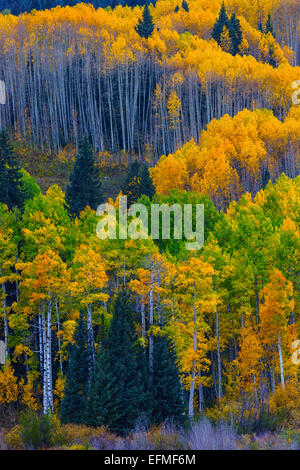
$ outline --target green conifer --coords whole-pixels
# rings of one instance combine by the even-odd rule
[[[275,39],[275,35],[273,26],[271,16],[271,15],[269,12],[265,28],[265,34],[271,33]]]
[[[23,186],[23,176],[20,168],[10,140],[8,134],[4,129],[0,133],[0,202],[6,204],[10,210],[14,207],[22,208],[25,200],[25,194]]]
[[[231,48],[230,52],[232,55],[236,55],[240,50],[240,46],[242,42],[242,31],[239,19],[237,18],[235,14],[233,14],[230,19],[228,28],[229,30],[229,36],[231,40]]]
[[[136,28],[137,33],[142,37],[146,39],[152,35],[154,28],[153,18],[152,17],[149,8],[148,4],[146,4],[143,11],[143,15],[142,20],[140,19]]]
[[[220,46],[221,44],[221,36],[223,31],[224,25],[227,29],[229,26],[229,21],[224,3],[223,3],[220,11],[219,16],[213,28],[212,33],[212,37]]]
[[[176,365],[176,357],[170,344],[166,337],[156,337],[154,344],[154,366],[153,379],[152,402],[153,406],[152,417],[154,424],[159,424],[170,418],[180,421],[184,410],[180,385],[178,369]]]
[[[183,0],[182,3],[182,8],[187,12],[189,12],[189,6],[186,0]]]
[[[94,425],[105,424],[110,430],[121,434],[125,434],[132,430],[138,418],[146,406],[145,401],[145,396],[143,369],[139,367],[139,360],[140,354],[136,343],[137,337],[128,294],[124,292],[119,294],[115,302],[114,311],[105,348],[101,352],[97,363],[94,377],[89,388],[87,407],[85,413],[87,423]]]
[[[81,313],[73,338],[75,342],[71,347],[65,388],[64,393],[65,395],[61,403],[60,414],[62,422],[67,423],[83,423],[85,418],[84,413],[87,389],[89,378],[88,372],[89,368],[89,360],[87,346],[87,331],[86,324]]]
[[[149,167],[145,165],[142,171],[140,179],[140,192],[139,196],[144,195],[148,196],[151,201],[155,193],[155,189],[151,178],[149,172]]]
[[[79,216],[80,212],[84,210],[86,206],[90,206],[92,209],[96,209],[103,201],[103,196],[101,188],[101,182],[99,172],[95,166],[95,162],[91,145],[88,138],[84,137],[80,143],[79,152],[75,161],[73,171],[70,176],[69,184],[66,190],[66,200],[71,214],[75,216]]]

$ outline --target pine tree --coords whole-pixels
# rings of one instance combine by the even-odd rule
[[[136,28],[137,33],[142,37],[146,39],[152,35],[154,29],[154,25],[152,16],[151,16],[148,4],[146,4],[143,11],[143,16],[142,20],[140,19]]]
[[[101,182],[99,172],[96,168],[93,153],[93,151],[88,138],[84,137],[80,143],[79,152],[74,165],[73,171],[70,176],[69,184],[66,191],[66,198],[71,214],[75,216],[79,216],[80,212],[84,210],[86,206],[90,206],[92,209],[96,209],[103,201],[103,195],[101,189]]]
[[[275,38],[275,35],[272,22],[271,15],[269,12],[265,28],[265,34],[271,33],[274,38]]]
[[[137,201],[141,195],[145,195],[152,199],[155,193],[155,189],[150,176],[148,167],[145,165],[141,172],[141,167],[139,161],[135,161],[130,165],[122,190],[123,194],[127,195],[128,201],[128,205],[130,205]]]
[[[240,46],[242,42],[242,32],[240,22],[238,18],[233,14],[230,19],[229,22],[229,28],[228,26],[229,32],[229,36],[231,40],[231,48],[230,52],[232,55],[236,55],[240,50]]]
[[[267,185],[270,179],[270,174],[268,168],[265,168],[262,173],[262,181],[261,188],[264,189]]]
[[[213,28],[212,33],[212,37],[220,46],[221,44],[221,36],[225,26],[228,30],[229,25],[229,21],[224,3],[223,3],[220,11],[219,16]]]
[[[140,170],[140,163],[136,160],[129,166],[125,181],[123,186],[122,191],[124,195],[127,195],[128,201],[128,205],[132,204],[139,198],[140,194],[140,176],[139,178]]]
[[[136,177],[139,177],[140,169],[140,164],[136,159],[133,163],[132,162],[128,168],[128,169],[125,181],[123,185],[122,191],[125,195],[130,182]]]
[[[263,25],[261,21],[261,19],[258,23],[258,31],[262,33],[264,33],[264,30]]]
[[[114,428],[115,420],[119,418],[118,408],[120,410],[121,403],[118,395],[117,376],[113,375],[110,369],[110,365],[104,350],[103,350],[98,353],[96,364],[89,383],[87,397],[85,405],[84,418],[84,424],[95,427],[106,426],[110,428]]]
[[[100,355],[97,364],[94,378],[89,388],[86,412],[86,422],[95,425],[104,424],[112,431],[123,434],[128,433],[134,426],[137,419],[145,407],[145,398],[144,379],[142,375],[143,369],[138,367],[140,354],[135,344],[137,337],[130,304],[128,294],[123,291],[117,298],[105,348]]]
[[[84,423],[84,410],[89,377],[88,376],[88,370],[89,362],[87,344],[87,330],[85,322],[83,318],[83,314],[81,314],[75,330],[74,337],[75,342],[71,347],[65,388],[64,393],[65,395],[62,401],[60,412],[62,422],[67,423]]]
[[[174,10],[175,13],[178,13],[179,11],[179,6],[177,5]]]
[[[182,3],[182,8],[187,12],[189,12],[189,6],[186,0],[183,0]]]
[[[0,202],[6,204],[10,210],[14,207],[22,208],[24,203],[25,195],[22,179],[23,177],[20,167],[18,165],[16,157],[11,143],[8,134],[4,129],[0,133]]]
[[[154,424],[160,424],[168,418],[172,418],[178,421],[181,419],[184,410],[178,371],[176,364],[176,357],[166,337],[156,337],[154,343],[154,371],[153,378],[152,401],[153,406],[152,417]]]
[[[149,172],[149,168],[145,165],[141,174],[140,183],[140,192],[139,196],[144,195],[148,196],[151,201],[155,193],[155,189],[151,178]]]

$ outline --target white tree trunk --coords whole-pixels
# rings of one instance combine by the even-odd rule
[[[92,318],[92,308],[91,304],[88,304],[87,309],[87,325],[88,341],[88,345],[90,357],[91,365],[90,363],[90,367],[91,369],[95,362],[95,357],[94,338],[94,334]]]
[[[149,301],[150,311],[150,317],[149,319],[150,329],[152,325],[153,327],[154,322],[154,318],[153,297],[153,277],[154,279],[153,272],[153,267],[151,267],[151,280]],[[153,336],[151,332],[150,331],[149,340],[149,371],[150,381],[152,384],[153,378]]]
[[[190,421],[192,421],[194,416],[194,407],[193,403],[195,387],[196,367],[195,361],[193,364],[192,376],[192,380],[189,397],[189,417]],[[196,299],[196,294],[194,290],[194,331],[193,348],[196,353],[197,350],[197,320]]]
[[[279,327],[278,340],[278,349],[280,365],[280,370],[281,384],[284,389],[285,386],[284,374],[283,363],[282,353],[281,342],[281,334],[280,329]]]
[[[8,321],[6,309],[7,308],[6,299],[6,290],[5,283],[2,283],[3,302],[3,306],[4,326],[4,334],[5,350],[6,362],[9,358],[8,339]]]
[[[219,332],[219,323],[218,306],[216,306],[215,320],[216,322],[216,328],[217,348],[217,354],[218,374],[218,398],[222,398],[223,394],[222,389],[222,382],[221,363],[220,349]]]

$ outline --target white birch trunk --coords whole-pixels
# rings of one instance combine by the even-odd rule
[[[282,353],[281,342],[281,334],[280,329],[279,327],[278,340],[278,352],[279,354],[280,370],[281,384],[284,389],[285,386],[284,374],[283,363]]]

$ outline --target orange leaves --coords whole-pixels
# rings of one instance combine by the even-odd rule
[[[10,364],[4,366],[2,370],[0,370],[0,402],[3,406],[17,401],[19,393],[19,389],[17,381],[17,377],[14,375],[14,371]]]
[[[186,189],[186,185],[188,181],[188,172],[186,167],[186,163],[182,157],[184,155],[184,151],[186,147],[184,146],[181,151],[176,152],[176,154],[171,155],[167,156],[163,156],[159,161],[157,166],[149,170],[155,187],[157,192],[161,194],[167,194],[172,189]]]
[[[263,303],[260,308],[261,326],[261,332],[263,340],[266,344],[273,345],[276,341],[278,336],[278,332],[280,329],[284,330],[287,326],[288,318],[294,307],[294,301],[292,300],[293,294],[293,286],[291,282],[286,280],[283,274],[278,269],[274,269],[270,275],[270,281],[260,294],[263,296]]]
[[[179,122],[181,106],[181,101],[178,96],[175,90],[173,90],[170,94],[169,99],[168,97],[167,107],[169,115],[170,123],[170,127],[171,129],[175,129]]]
[[[37,255],[32,262],[23,263],[19,263],[15,266],[22,271],[21,276],[20,288],[22,296],[22,301],[15,309],[19,313],[12,316],[10,322],[19,322],[25,313],[29,316],[37,312],[40,307],[46,302],[53,301],[57,301],[66,299],[71,290],[70,275],[66,265],[57,254],[49,248],[45,253]],[[22,302],[27,299],[27,305],[22,307]]]
[[[241,378],[241,384],[244,391],[250,392],[254,390],[257,383],[259,383],[259,374],[261,367],[260,361],[263,356],[263,349],[260,341],[256,331],[251,325],[248,321],[246,325],[241,332],[241,339],[240,350],[238,355],[238,359],[236,360]]]
[[[232,118],[226,115],[219,120],[212,120],[201,134],[199,146],[192,140],[175,153],[162,157],[154,168],[150,171],[157,193],[166,194],[173,189],[187,189],[209,195],[217,201],[220,194],[227,199],[231,195],[238,195],[250,185],[252,180],[260,180],[261,176],[260,172],[263,164],[269,168],[270,174],[277,175],[279,171],[282,156],[289,151],[289,144],[291,140],[297,143],[300,138],[300,128],[294,117],[296,111],[292,111],[283,124],[269,111],[250,111],[245,109]],[[295,131],[292,138],[291,134],[292,128]]]
[[[73,262],[73,272],[76,285],[75,289],[78,293],[81,299],[81,303],[84,305],[92,304],[93,302],[100,301],[104,302],[108,300],[108,295],[100,291],[106,286],[108,279],[106,272],[106,265],[101,255],[94,249],[84,245],[81,245],[76,251]]]

